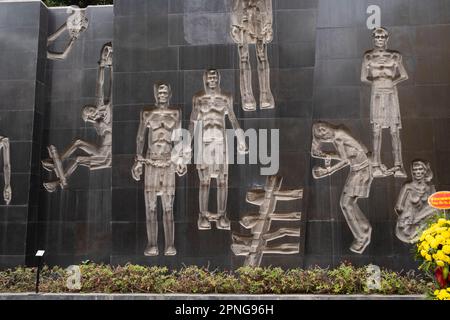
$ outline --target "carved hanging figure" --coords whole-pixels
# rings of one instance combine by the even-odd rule
[[[272,0],[234,0],[231,15],[231,36],[234,42],[238,44],[240,64],[240,83],[241,97],[243,110],[248,111],[252,111],[256,110],[256,102],[253,94],[251,68],[249,49],[249,44],[255,44],[256,48],[258,71],[260,94],[260,109],[270,109],[275,107],[275,104],[270,85],[270,69],[267,51],[267,44],[271,42],[273,38],[273,32],[272,25],[273,21],[272,4]]]
[[[155,107],[142,111],[141,118],[136,140],[137,146],[136,158],[132,170],[132,175],[135,180],[139,181],[143,172],[143,165],[145,165],[145,193],[146,221],[148,244],[144,252],[145,256],[155,256],[159,254],[158,243],[157,196],[161,197],[163,212],[163,221],[165,241],[165,256],[174,256],[177,252],[174,243],[174,225],[173,206],[175,195],[175,173],[182,177],[188,171],[184,162],[182,145],[181,128],[182,115],[181,110],[170,107],[171,87],[165,83],[158,83],[154,85]],[[144,146],[146,142],[146,132],[148,128],[147,150],[144,157]]]
[[[46,190],[53,193],[59,185],[63,189],[68,186],[67,180],[80,165],[88,167],[91,170],[99,170],[111,167],[112,155],[112,115],[111,111],[112,95],[112,59],[113,51],[111,43],[106,43],[101,50],[96,88],[96,95],[97,99],[95,107],[91,105],[85,106],[82,110],[82,117],[84,121],[93,124],[101,141],[98,146],[88,142],[78,139],[60,156],[55,146],[51,145],[48,148],[50,159],[42,160],[42,165],[46,170],[56,172],[57,180],[43,183]],[[73,162],[65,169],[63,167],[63,161],[68,160],[78,149],[88,154],[88,156],[77,156]],[[108,88],[109,92],[105,97],[105,69],[109,68],[109,84]]]
[[[337,127],[325,122],[318,122],[313,125],[312,157],[319,158],[325,160],[325,167],[317,166],[313,168],[313,177],[316,179],[327,177],[344,168],[350,165],[350,171],[340,198],[340,206],[349,227],[355,239],[350,248],[351,251],[361,254],[370,243],[372,229],[369,222],[359,207],[357,202],[359,198],[368,198],[372,182],[371,165],[367,155],[368,151],[363,145],[351,136],[347,130],[342,127]],[[332,144],[337,152],[324,151],[323,145],[327,143]],[[336,160],[339,162],[331,166],[332,160]]]
[[[2,150],[3,160],[4,187],[3,196],[3,197],[6,204],[9,205],[11,201],[12,197],[12,193],[10,181],[11,174],[10,155],[10,146],[9,139],[6,137],[0,136],[0,149]]]
[[[398,216],[396,228],[396,236],[402,241],[408,243],[416,243],[426,224],[426,220],[430,217],[436,214],[436,210],[429,206],[428,199],[432,194],[436,192],[435,187],[431,183],[433,176],[429,163],[421,160],[414,160],[411,165],[412,181],[405,184],[400,191],[395,209]]]
[[[53,60],[62,60],[66,59],[73,47],[80,34],[88,28],[89,22],[86,16],[86,9],[81,9],[77,6],[73,5],[66,10],[69,15],[65,23],[53,34],[48,37],[47,43],[47,47],[49,46],[63,34],[67,31],[70,39],[64,50],[61,52],[53,52],[48,50],[47,54],[47,58]]]
[[[203,79],[204,83],[204,90],[196,94],[193,98],[191,120],[189,129],[191,137],[194,137],[194,131],[197,127],[196,133],[201,132],[195,137],[196,145],[199,149],[200,159],[196,161],[200,182],[199,201],[200,215],[199,213],[198,226],[199,230],[206,230],[211,229],[211,221],[216,221],[216,228],[230,230],[230,222],[227,217],[226,212],[228,189],[228,159],[225,116],[228,116],[232,126],[236,133],[238,141],[238,150],[241,154],[247,152],[247,147],[245,142],[245,138],[233,110],[233,100],[230,94],[222,93],[220,87],[220,73],[216,70],[209,70],[204,73]],[[217,204],[218,214],[213,214],[208,211],[210,184],[212,178],[215,178],[217,182]]]
[[[372,88],[370,107],[370,119],[373,129],[373,150],[374,154],[373,163],[373,177],[385,177],[393,174],[399,178],[406,178],[407,176],[403,166],[400,130],[402,127],[399,102],[397,88],[397,84],[407,80],[408,76],[403,64],[402,56],[399,52],[387,49],[389,34],[387,30],[383,28],[375,28],[372,34],[375,48],[365,53],[362,66],[361,81],[370,84]],[[394,167],[388,170],[381,160],[382,130],[389,128],[392,139],[392,149],[394,160]]]

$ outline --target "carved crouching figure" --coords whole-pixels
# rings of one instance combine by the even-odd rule
[[[154,85],[155,107],[142,111],[141,118],[136,141],[137,145],[136,158],[132,170],[132,175],[135,180],[139,181],[143,172],[143,165],[145,165],[145,195],[146,221],[148,244],[144,252],[145,256],[155,256],[159,254],[158,241],[157,196],[161,198],[163,209],[163,221],[165,241],[165,256],[174,256],[177,252],[174,243],[174,223],[173,206],[175,195],[175,173],[181,176],[187,173],[187,168],[184,162],[182,151],[181,126],[182,115],[180,110],[169,106],[171,91],[170,85],[163,83],[158,83]],[[147,150],[144,154],[144,147],[146,140],[146,132],[148,128]]]
[[[92,123],[97,133],[100,138],[100,142],[98,146],[80,139],[75,140],[71,146],[60,156],[55,146],[51,145],[48,148],[50,158],[42,161],[43,168],[49,171],[54,171],[58,180],[43,183],[46,190],[53,193],[60,185],[64,190],[68,185],[67,180],[79,166],[85,166],[92,170],[99,170],[111,167],[112,155],[112,114],[111,110],[112,96],[112,56],[113,52],[111,43],[106,43],[101,50],[101,55],[99,63],[96,92],[97,101],[95,106],[91,105],[85,106],[82,110],[82,117],[85,122]],[[77,156],[71,164],[65,170],[63,166],[63,162],[71,157],[79,149],[88,155],[86,156]],[[109,68],[109,94],[105,96],[105,69]]]
[[[248,111],[252,111],[256,110],[256,102],[253,94],[250,58],[249,49],[249,44],[255,44],[257,57],[260,98],[260,109],[271,109],[275,107],[275,103],[270,86],[270,69],[267,51],[267,44],[271,42],[273,38],[273,32],[272,25],[273,21],[272,4],[272,0],[234,0],[231,16],[231,36],[234,42],[238,44],[240,64],[240,83],[241,97],[243,110]]]
[[[349,134],[348,131],[341,127],[337,127],[325,122],[318,122],[313,125],[313,130],[312,157],[319,158],[325,160],[325,167],[317,166],[313,168],[313,177],[316,179],[327,177],[344,168],[350,165],[350,171],[348,177],[341,195],[340,206],[349,227],[355,239],[350,248],[351,251],[361,254],[370,243],[372,229],[370,223],[365,216],[359,207],[357,202],[359,198],[368,198],[372,182],[371,167],[366,148]],[[330,152],[324,151],[322,147],[326,143],[331,143],[337,152]],[[333,160],[339,161],[334,165],[330,165]]]
[[[436,192],[435,187],[431,183],[433,176],[429,163],[421,160],[414,160],[411,165],[412,181],[405,184],[400,191],[395,209],[398,216],[396,228],[396,236],[402,241],[408,243],[416,243],[426,224],[426,220],[436,214],[436,210],[429,206],[428,199],[432,194]]]
[[[365,53],[362,66],[361,77],[361,81],[371,85],[372,89],[370,107],[370,119],[373,129],[373,178],[384,177],[394,174],[397,178],[406,178],[407,176],[403,166],[401,141],[400,136],[400,130],[402,127],[399,102],[397,88],[397,84],[407,80],[408,76],[402,61],[402,56],[399,52],[387,49],[389,34],[387,30],[383,28],[376,28],[372,34],[375,48]],[[381,160],[382,130],[389,128],[392,139],[392,149],[394,160],[394,167],[388,170]]]
[[[230,230],[230,222],[227,217],[226,213],[228,189],[228,160],[225,118],[227,115],[236,133],[238,141],[238,151],[244,154],[247,150],[244,136],[233,110],[233,100],[231,95],[221,92],[220,85],[220,73],[216,70],[209,70],[204,73],[203,79],[204,81],[204,90],[196,94],[193,98],[193,108],[189,130],[191,137],[196,138],[196,146],[199,146],[200,159],[196,160],[198,173],[200,181],[199,202],[200,214],[199,212],[198,226],[199,230],[206,230],[211,229],[211,221],[216,221],[216,228]],[[217,202],[218,214],[211,214],[208,209],[210,185],[212,177],[217,180]],[[194,137],[194,131],[198,125],[200,133]]]

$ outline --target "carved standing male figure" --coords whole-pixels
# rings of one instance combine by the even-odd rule
[[[0,150],[2,150],[3,160],[4,187],[3,196],[5,202],[8,206],[10,204],[12,197],[12,193],[10,181],[11,180],[11,176],[10,153],[10,146],[9,139],[6,137],[0,136]]]
[[[270,86],[270,69],[267,51],[267,44],[271,42],[273,38],[273,32],[272,25],[273,21],[272,4],[272,0],[234,0],[231,15],[231,36],[234,42],[238,44],[240,64],[240,85],[242,106],[245,111],[252,111],[256,110],[256,102],[253,94],[252,85],[251,68],[249,52],[249,44],[255,44],[257,57],[260,92],[260,109],[270,109],[276,107]]]
[[[145,256],[155,256],[159,254],[157,237],[158,237],[157,202],[158,195],[161,199],[163,210],[163,221],[165,241],[165,256],[175,256],[177,252],[174,245],[174,225],[173,206],[175,195],[175,172],[181,177],[188,171],[183,161],[182,154],[183,148],[179,146],[182,142],[181,135],[181,110],[170,107],[171,88],[169,84],[161,82],[154,84],[155,106],[142,111],[136,141],[137,147],[135,163],[132,168],[132,175],[135,180],[139,181],[143,172],[143,163],[145,167],[145,193],[146,221],[148,244],[144,252]],[[147,143],[148,147],[144,156],[144,147],[146,140],[146,132],[148,128]]]
[[[228,190],[228,158],[225,117],[228,116],[232,126],[236,133],[238,141],[238,152],[245,153],[247,149],[244,136],[233,110],[233,100],[230,94],[222,93],[220,87],[220,73],[216,70],[209,70],[204,73],[203,79],[204,83],[204,90],[196,94],[193,98],[191,120],[189,128],[191,137],[194,137],[194,131],[197,125],[200,130],[200,134],[195,135],[196,145],[199,149],[200,159],[196,161],[200,181],[199,202],[200,212],[198,222],[198,229],[203,230],[211,229],[211,220],[217,221],[216,226],[219,229],[230,229],[230,222],[226,215],[226,211]],[[218,212],[216,215],[209,213],[208,208],[210,184],[212,178],[216,178],[217,182],[217,206]]]
[[[370,120],[373,127],[373,150],[374,154],[373,163],[373,177],[383,177],[388,176],[394,173],[396,177],[403,178],[407,177],[403,164],[400,131],[402,127],[397,87],[399,83],[407,80],[408,76],[402,61],[402,56],[399,52],[387,49],[387,45],[389,37],[389,32],[384,28],[375,28],[372,34],[375,48],[365,53],[362,66],[361,77],[362,82],[370,84],[372,88],[370,107]],[[381,160],[382,130],[389,128],[391,133],[394,162],[394,167],[388,170]]]
[[[372,182],[371,167],[366,148],[349,134],[344,128],[334,126],[328,123],[322,122],[318,122],[313,125],[313,139],[311,152],[313,157],[324,159],[326,166],[321,168],[317,166],[313,168],[313,177],[317,179],[329,176],[350,165],[350,171],[341,196],[340,203],[341,209],[349,227],[355,239],[350,248],[351,251],[361,254],[370,243],[372,229],[370,223],[365,216],[357,204],[358,198],[368,198]],[[322,146],[326,143],[331,143],[337,152],[330,152],[324,151]],[[331,166],[332,159],[339,161],[335,165]]]

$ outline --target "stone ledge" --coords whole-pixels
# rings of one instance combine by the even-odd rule
[[[249,295],[203,294],[114,294],[61,294],[45,293],[41,294],[27,293],[4,293],[0,295],[0,300],[164,300],[168,301],[177,300],[190,300],[194,301],[205,300],[251,300],[255,301],[274,300],[426,300],[426,296],[422,295],[311,295],[304,294],[298,295]]]

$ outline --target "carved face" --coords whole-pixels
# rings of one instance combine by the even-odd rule
[[[423,180],[426,174],[427,170],[427,169],[423,163],[419,162],[414,162],[412,166],[412,175],[414,180],[419,180],[417,181]]]
[[[217,72],[218,71],[212,70],[208,72],[206,79],[206,83],[209,88],[214,90],[215,89],[216,89],[218,85],[219,79]]]
[[[379,28],[380,29],[376,29],[373,33],[373,38],[374,46],[377,48],[386,48],[389,37],[389,35],[385,29]]]
[[[324,124],[321,123],[319,124],[314,125],[314,134],[315,138],[316,138],[323,141],[330,141],[333,139],[334,135],[333,130],[329,127]]]
[[[168,86],[164,84],[161,85],[160,84],[157,90],[157,100],[158,104],[168,104],[169,100],[170,92],[170,90]]]
[[[96,116],[97,109],[95,107],[91,106],[87,106],[83,108],[82,115],[83,120],[86,121],[90,120],[93,121],[95,120]]]

